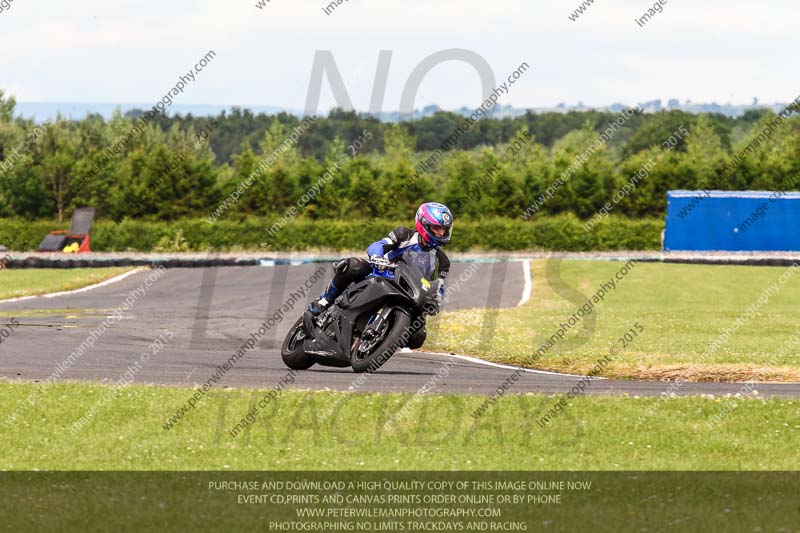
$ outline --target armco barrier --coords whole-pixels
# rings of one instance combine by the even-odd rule
[[[670,191],[667,195],[667,209],[664,251],[800,251],[800,232],[796,230],[800,225],[800,193],[757,191],[732,192],[728,191]]]

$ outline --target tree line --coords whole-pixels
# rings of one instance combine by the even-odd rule
[[[636,188],[614,207],[615,214],[637,217],[663,217],[668,189],[784,190],[800,172],[800,119],[793,116],[782,122],[770,137],[753,148],[753,140],[776,117],[770,110],[755,110],[733,119],[717,113],[696,115],[678,111],[632,114],[607,142],[597,143],[605,129],[620,117],[618,113],[595,111],[534,114],[511,118],[480,120],[453,141],[452,134],[465,120],[458,114],[442,112],[410,122],[382,123],[370,116],[336,110],[312,121],[298,138],[286,142],[304,119],[287,114],[266,115],[235,108],[213,117],[159,115],[142,122],[142,111],[118,112],[109,120],[91,114],[78,121],[61,118],[39,125],[14,115],[15,99],[0,90],[0,218],[53,219],[66,217],[75,206],[95,206],[99,217],[107,219],[170,220],[208,216],[259,169],[257,176],[226,210],[223,219],[240,220],[250,215],[279,216],[294,204],[343,154],[347,156],[313,200],[304,205],[300,216],[310,219],[407,219],[422,200],[437,200],[451,205],[457,216],[521,218],[534,203],[539,214],[573,213],[584,220],[593,216],[636,174]],[[346,149],[366,131],[371,135],[355,154]],[[666,151],[662,145],[682,128],[688,132]],[[746,158],[731,166],[731,157],[749,146]],[[540,200],[558,182],[557,191],[544,202]]]

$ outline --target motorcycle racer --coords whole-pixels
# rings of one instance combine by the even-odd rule
[[[430,309],[429,314],[433,315],[439,312],[444,293],[444,283],[450,268],[450,260],[441,248],[450,241],[454,219],[451,211],[444,204],[433,202],[425,202],[418,208],[415,218],[415,230],[402,226],[396,228],[385,238],[371,244],[367,250],[370,261],[356,256],[339,261],[334,267],[334,275],[326,291],[316,300],[309,304],[308,310],[315,316],[323,312],[350,284],[364,280],[372,271],[371,261],[383,259],[394,263],[405,253],[410,251],[435,253],[436,265],[436,273],[439,283],[435,307]],[[412,336],[409,348],[420,347],[424,341],[425,333],[424,328]]]

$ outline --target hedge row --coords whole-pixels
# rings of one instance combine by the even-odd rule
[[[219,221],[211,223],[204,219],[186,219],[173,222],[149,222],[129,219],[119,222],[102,220],[95,223],[92,230],[92,250],[97,251],[213,251],[259,250],[264,251],[322,249],[340,250],[365,248],[368,244],[382,237],[399,224],[391,221],[317,221],[298,219],[278,231],[274,237],[268,239],[268,231],[274,220],[250,218],[243,221]],[[660,235],[665,223],[659,219],[632,220],[620,217],[608,217],[589,232],[584,231],[582,221],[573,215],[566,214],[527,221],[497,218],[480,221],[461,220],[457,222],[449,249],[480,251],[549,250],[556,251],[657,250],[661,247]],[[48,221],[26,221],[0,218],[0,244],[17,251],[34,251],[44,236],[52,229],[66,229],[67,223],[59,227]]]

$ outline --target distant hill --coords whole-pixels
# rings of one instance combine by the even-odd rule
[[[42,122],[54,118],[60,113],[62,117],[74,119],[81,119],[90,113],[102,115],[106,119],[111,118],[117,107],[124,113],[135,109],[146,110],[152,108],[153,104],[137,103],[68,102],[21,102],[17,101],[15,109],[16,114],[26,118],[31,118],[38,122]],[[217,115],[224,110],[230,110],[232,106],[207,104],[187,105],[175,104],[169,108],[170,115],[179,114],[184,115],[191,114],[195,116],[208,116]],[[297,115],[301,114],[300,111],[270,106],[238,106],[248,109],[254,113],[275,114],[285,111]]]
[[[25,118],[30,118],[37,122],[43,122],[54,118],[60,113],[63,118],[81,119],[90,113],[102,115],[106,119],[110,118],[118,107],[124,113],[135,109],[145,110],[151,108],[153,104],[135,103],[70,102],[16,102],[16,113]],[[749,110],[769,108],[777,112],[784,108],[786,104],[777,103],[769,104],[760,104],[754,99],[753,103],[748,105],[681,102],[672,98],[665,106],[660,100],[653,100],[636,104],[646,112],[655,112],[674,109],[692,113],[718,113],[731,117],[739,117]],[[629,106],[625,104],[617,103],[601,107],[588,107],[579,102],[577,105],[560,104],[554,107],[516,108],[509,105],[500,105],[489,114],[495,118],[518,117],[529,111],[536,113],[596,110],[618,112]],[[207,104],[184,105],[176,104],[169,108],[169,115],[215,116],[226,110],[231,110],[234,106]],[[410,116],[402,115],[397,111],[380,113],[380,119],[384,122],[396,122],[400,120],[416,119],[432,115],[442,109],[434,104],[417,110]],[[237,106],[248,110],[255,114],[274,114],[285,112],[298,116],[304,116],[302,110],[271,106]],[[465,116],[471,115],[475,109],[464,106],[452,111]]]

